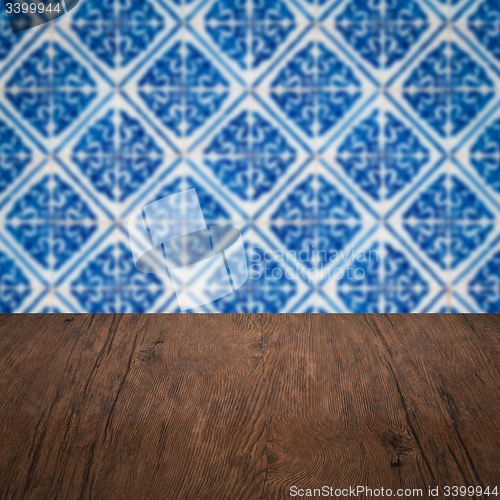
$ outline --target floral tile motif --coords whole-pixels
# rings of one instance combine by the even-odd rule
[[[144,206],[172,194],[195,188],[206,224],[239,228],[244,242],[249,273],[247,282],[234,292],[192,312],[500,312],[500,6],[494,0],[132,0],[83,1],[63,19],[13,35],[4,12],[0,13],[0,312],[179,312],[170,274],[142,274],[135,267],[127,233],[127,219]]]
[[[389,67],[404,58],[409,49],[416,44],[423,34],[429,28],[428,18],[417,2],[410,0],[394,0],[369,2],[364,0],[352,0],[346,4],[344,9],[336,18],[337,27],[349,44],[354,48],[357,53],[375,67]]]
[[[36,50],[30,53],[16,69],[14,73],[7,82],[5,95],[23,119],[27,121],[45,137],[49,137],[49,128],[53,135],[57,136],[78,118],[82,112],[96,96],[95,88],[97,84],[92,79],[83,65],[76,61],[69,52],[57,42],[46,41]]]
[[[140,90],[139,94],[148,108],[152,111],[165,127],[174,132],[176,136],[190,136],[194,130],[202,126],[210,116],[217,112],[228,95],[227,89],[228,83],[221,74],[201,52],[189,42],[183,43],[179,41],[172,46],[149,70],[139,82]]]
[[[256,68],[270,58],[278,47],[285,42],[295,27],[294,18],[286,3],[281,0],[219,0],[212,5],[205,16],[205,24],[207,32],[218,47],[229,57],[237,62],[240,67],[244,69],[249,66]]]
[[[213,138],[211,143],[203,150],[206,156],[205,164],[212,169],[223,184],[233,188],[234,192],[243,199],[257,199],[272,189],[273,185],[289,168],[296,160],[296,151],[281,134],[278,128],[274,127],[256,112],[244,111],[232,120]]]
[[[487,236],[493,229],[493,215],[470,189],[456,177],[452,175],[448,178],[444,173],[429,188],[422,192],[404,215],[406,222],[404,226],[412,238],[427,255],[431,259],[438,263],[441,269],[454,268],[480,246],[484,243]]]
[[[151,309],[156,301],[163,293],[161,280],[155,275],[142,273],[137,271],[132,260],[127,258],[130,250],[126,243],[122,242],[116,244],[111,244],[94,256],[92,260],[70,284],[71,297],[82,310],[89,311],[99,310],[103,312],[114,313],[139,312],[146,312]],[[96,294],[96,284],[99,288]]]
[[[16,45],[20,43],[25,33],[20,31],[17,35],[12,32],[6,11],[0,11],[0,61],[1,61],[7,58]]]
[[[19,135],[14,128],[8,126],[4,121],[0,120],[0,192],[5,191],[21,174],[26,167],[31,162],[32,156],[32,150],[24,143]]]
[[[56,175],[45,175],[26,193],[17,199],[12,208],[7,214],[6,229],[31,257],[45,268],[49,268],[49,261],[52,261],[53,268],[57,269],[81,249],[82,245],[87,241],[96,228],[94,223],[96,216],[73,188]]]
[[[121,202],[139,189],[142,185],[158,168],[162,162],[162,151],[144,129],[140,122],[122,110],[119,111],[112,109],[103,117],[90,126],[74,147],[72,153],[72,160],[84,175],[89,178],[96,191],[103,193],[112,201],[116,196]],[[119,115],[115,120],[115,114]]]
[[[116,0],[107,0],[103,2],[91,0],[84,3],[71,20],[71,28],[78,36],[81,42],[93,53],[95,57],[101,60],[109,67],[126,66],[144,52],[165,26],[165,20],[157,8],[147,0],[127,2]]]
[[[349,67],[337,58],[334,52],[328,49],[321,43],[310,42],[307,46],[296,54],[280,72],[271,85],[277,90],[271,93],[271,97],[290,119],[294,121],[308,136],[323,135],[344,116],[361,94],[359,90],[360,84]]]
[[[469,28],[483,47],[487,49],[490,54],[500,61],[500,35],[499,31],[500,23],[500,5],[494,0],[485,0],[478,3],[477,7],[467,19]]]
[[[369,194],[373,199],[378,200],[383,196],[388,199],[392,198],[397,192],[412,181],[416,175],[430,160],[429,150],[423,145],[409,127],[405,125],[389,112],[382,113],[377,109],[368,117],[355,126],[337,150],[336,160],[343,168],[347,175],[353,179],[359,187]]]
[[[493,88],[494,84],[481,65],[475,62],[473,58],[452,42],[443,42],[429,54],[411,74],[404,84],[406,91],[403,96],[417,112],[422,119],[428,122],[435,131],[442,137],[449,135],[455,136],[470,123],[495,95]]]

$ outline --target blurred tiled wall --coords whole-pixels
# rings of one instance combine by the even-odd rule
[[[0,311],[156,312],[180,310],[168,275],[142,274],[135,269],[128,242],[127,223],[129,215],[156,199],[195,187],[207,224],[236,226],[242,231],[250,272],[248,282],[239,290],[196,311],[239,312],[393,312],[500,311],[500,3],[495,0],[191,0],[80,0],[78,7],[55,22],[14,35],[1,5],[0,23]]]

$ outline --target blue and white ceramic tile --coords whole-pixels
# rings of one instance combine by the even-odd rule
[[[127,217],[148,203],[194,186],[207,223],[236,226],[243,234],[250,273],[247,283],[235,292],[195,311],[231,312],[500,312],[500,2],[491,0],[80,0],[79,6],[56,22],[13,35],[2,7],[0,23],[0,312],[179,312],[169,275],[142,274],[135,269],[127,234]]]

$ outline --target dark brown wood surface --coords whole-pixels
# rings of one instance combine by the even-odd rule
[[[0,315],[0,499],[188,499],[292,499],[290,488],[353,487],[392,488],[422,488],[426,499],[428,487],[440,487],[439,498],[444,498],[444,485],[498,487],[500,499],[500,315],[186,315]]]

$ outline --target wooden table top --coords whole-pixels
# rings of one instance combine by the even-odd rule
[[[289,499],[294,488],[352,487],[424,489],[425,499],[429,488],[438,486],[441,499],[446,485],[500,488],[500,315],[139,315],[0,315],[0,499],[215,499]]]

